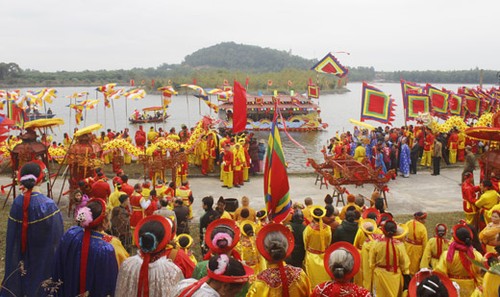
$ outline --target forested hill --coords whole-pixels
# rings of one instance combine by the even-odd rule
[[[216,45],[201,49],[185,57],[183,65],[198,68],[203,68],[207,67],[216,68],[220,68],[232,70],[250,70],[254,72],[275,72],[280,71],[286,68],[292,68],[304,70],[310,69],[316,62],[315,60],[310,60],[294,55],[290,52],[250,45],[238,44],[231,42],[225,42]]]

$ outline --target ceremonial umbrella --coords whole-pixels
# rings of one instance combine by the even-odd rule
[[[352,119],[349,119],[350,122],[355,125],[363,127],[369,130],[375,130],[375,127],[374,126],[367,123],[362,122],[357,120],[355,120],[351,118]]]

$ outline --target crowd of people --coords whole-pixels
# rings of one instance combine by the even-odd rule
[[[416,174],[418,165],[432,170],[432,175],[439,175],[442,162],[448,165],[466,161],[471,164],[466,158],[466,148],[472,154],[477,154],[489,149],[485,143],[466,137],[465,133],[455,128],[446,133],[434,132],[429,127],[408,125],[398,128],[386,126],[385,128],[379,127],[372,130],[355,127],[353,132],[338,133],[331,138],[325,152],[338,159],[353,158],[357,161],[368,164],[384,173],[392,169],[399,171],[401,176],[407,178],[412,174]]]
[[[439,223],[435,228],[435,234],[428,235],[426,225],[427,214],[419,211],[407,222],[398,222],[386,208],[379,192],[375,191],[369,199],[349,194],[342,210],[333,205],[333,198],[327,194],[322,205],[313,205],[312,198],[306,197],[303,203],[295,202],[289,215],[282,223],[273,222],[266,210],[252,209],[249,197],[241,197],[241,207],[229,212],[224,198],[205,197],[200,201],[205,212],[199,219],[200,253],[195,256],[192,207],[195,199],[187,181],[180,187],[158,180],[154,186],[148,181],[129,186],[128,176],[121,172],[108,179],[101,169],[96,170],[94,178],[81,181],[74,193],[73,226],[64,232],[62,216],[54,201],[41,193],[39,187],[44,180],[44,163],[31,161],[22,167],[18,178],[24,193],[14,200],[8,221],[5,275],[0,295],[31,296],[164,296],[405,296],[498,296],[500,277],[489,272],[485,273],[473,261],[481,262],[491,267],[499,265],[500,245],[500,205],[498,201],[498,182],[493,176],[478,186],[473,185],[473,172],[465,173],[463,187],[464,207],[466,219],[451,227]],[[448,228],[452,230],[452,240],[447,239]]]

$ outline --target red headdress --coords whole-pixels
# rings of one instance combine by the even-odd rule
[[[82,227],[84,227],[84,233],[82,241],[81,255],[80,262],[80,294],[84,294],[86,291],[86,282],[87,270],[88,258],[91,236],[91,230],[100,225],[106,216],[106,205],[103,199],[97,198],[93,198],[88,201],[87,205],[92,202],[96,202],[100,204],[102,208],[101,214],[97,218],[93,218],[88,207],[84,207],[79,211],[77,215],[77,219]],[[88,214],[90,214],[90,218],[89,219]]]
[[[368,215],[372,213],[376,214],[377,219],[374,220],[377,221],[377,220],[380,215],[380,213],[378,209],[371,207],[366,209],[365,209],[362,214],[362,218],[366,219],[367,217],[368,219]]]
[[[336,279],[338,281],[343,281],[347,282],[351,280],[356,274],[360,270],[361,258],[359,252],[353,245],[347,242],[336,242],[329,247],[325,252],[324,261],[324,266],[328,273],[332,279]],[[344,249],[353,256],[354,264],[352,270],[348,273],[344,274],[344,278],[340,279],[335,278],[333,271],[331,271],[329,262],[331,254],[338,249]]]
[[[45,176],[46,167],[44,163],[39,160],[35,160],[25,164],[19,171],[17,181],[21,182],[25,180],[32,179],[35,181],[35,185],[39,184],[44,180]],[[22,219],[21,240],[21,251],[24,255],[27,245],[27,233],[29,224],[28,211],[30,203],[31,197],[32,189],[26,189],[23,195],[23,215]],[[25,168],[29,170],[27,166],[34,166],[38,165],[40,168],[40,172],[38,176],[36,176],[30,172],[25,172],[25,174],[21,176],[21,172],[26,171]]]
[[[457,291],[452,282],[447,276],[438,272],[429,270],[421,270],[415,274],[415,275],[411,280],[409,284],[408,291],[409,297],[417,297],[417,288],[419,284],[427,278],[433,275],[437,276],[441,282],[446,288],[449,297],[458,297]],[[429,288],[430,290],[434,290],[434,288]]]
[[[293,250],[295,242],[293,234],[290,229],[283,225],[278,223],[270,223],[265,226],[261,229],[257,235],[256,242],[257,248],[262,256],[267,260],[271,262],[277,262],[276,260],[272,258],[272,257],[265,248],[264,243],[265,239],[269,233],[274,232],[278,232],[284,235],[288,243],[288,247],[284,258],[289,257]],[[278,266],[282,283],[282,296],[289,297],[288,282],[286,274],[282,260],[278,262]]]
[[[207,276],[201,279],[187,287],[180,293],[179,297],[190,297],[205,283],[210,279],[211,279],[225,283],[237,283],[242,284],[246,283],[254,272],[249,266],[243,265],[245,271],[245,275],[240,276],[236,276],[224,275],[228,267],[230,262],[230,258],[225,254],[219,255],[217,260],[218,266],[215,270],[212,271],[207,263]]]
[[[149,297],[149,265],[151,261],[151,257],[160,253],[164,252],[166,246],[172,237],[172,229],[170,224],[166,218],[162,216],[158,215],[151,215],[141,220],[137,225],[134,233],[135,243],[139,249],[143,260],[140,270],[138,286],[137,297]],[[140,239],[140,231],[143,226],[147,223],[152,221],[159,222],[162,226],[165,233],[163,237],[160,242],[157,242],[156,237],[154,237],[156,244],[154,245],[152,250],[146,250],[141,246]],[[150,236],[156,236],[153,234]]]
[[[454,241],[450,245],[447,254],[446,260],[451,263],[453,260],[456,251],[458,251],[461,263],[471,277],[475,277],[471,267],[473,265],[469,259],[475,259],[474,252],[472,245],[468,245],[462,240],[457,236],[457,231],[461,229],[465,229],[468,233],[471,241],[473,238],[473,232],[462,219],[459,224],[455,225],[452,229],[452,233]]]
[[[205,235],[205,242],[208,247],[211,250],[205,255],[204,260],[208,260],[214,254],[225,254],[231,251],[233,256],[239,260],[241,260],[240,256],[234,249],[240,239],[241,232],[234,220],[222,218],[214,221],[208,225]],[[222,248],[216,245],[216,243],[220,238],[220,240],[224,239],[228,241],[228,245]],[[228,232],[220,232],[216,234],[212,238],[212,233],[216,227],[227,229]],[[234,236],[229,235],[232,233]]]

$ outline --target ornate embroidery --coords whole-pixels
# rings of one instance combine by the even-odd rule
[[[257,279],[261,280],[268,284],[271,288],[277,288],[281,286],[282,281],[280,275],[279,268],[269,268],[261,272],[257,277]],[[289,288],[292,283],[299,279],[301,271],[301,269],[296,267],[290,266],[285,266],[285,272],[287,277],[288,283]]]

